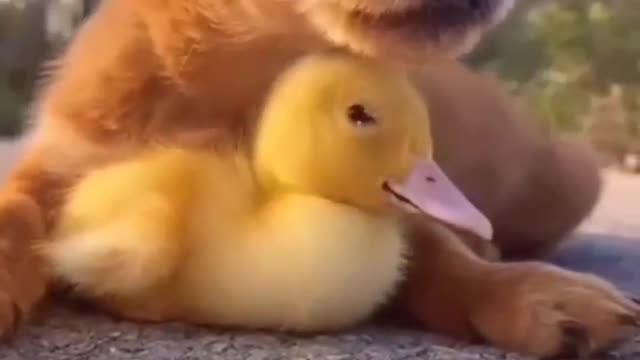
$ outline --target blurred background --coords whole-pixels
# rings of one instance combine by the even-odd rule
[[[535,117],[548,131],[581,134],[588,138],[600,151],[605,162],[627,163],[628,167],[639,167],[632,160],[640,158],[640,0],[518,0],[518,5],[510,18],[484,40],[478,49],[463,60],[475,68],[494,72],[505,82],[514,95],[523,100]],[[24,114],[33,92],[42,62],[53,57],[70,38],[76,28],[99,0],[0,0],[0,136],[16,136],[23,127]]]

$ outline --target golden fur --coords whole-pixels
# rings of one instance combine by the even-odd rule
[[[84,26],[54,68],[34,107],[36,136],[0,193],[0,226],[4,242],[0,252],[0,333],[8,335],[20,318],[27,317],[44,294],[46,280],[38,260],[28,249],[33,242],[43,239],[56,220],[63,190],[91,167],[124,158],[156,142],[192,147],[240,146],[252,130],[257,106],[271,81],[287,62],[302,54],[342,44],[348,49],[404,64],[430,102],[437,148],[436,158],[477,205],[488,213],[496,226],[496,242],[503,255],[523,257],[549,249],[589,214],[600,192],[600,177],[593,157],[579,145],[546,139],[529,123],[495,82],[442,58],[466,50],[512,1],[504,0],[404,0],[389,2],[370,0],[245,0],[232,2],[219,0],[105,0]],[[610,344],[619,336],[622,321],[638,309],[619,305],[621,297],[614,289],[601,290],[597,281],[536,263],[488,263],[457,245],[455,238],[417,225],[416,250],[406,289],[397,300],[397,307],[429,329],[464,336],[478,333],[496,345],[539,355],[551,355],[580,348],[588,352]],[[563,332],[568,322],[586,336],[575,337],[576,330]],[[403,10],[414,20],[398,21],[397,13]],[[540,340],[522,345],[529,337]],[[423,58],[432,63],[417,66]],[[534,309],[539,317],[529,318]],[[508,317],[501,311],[509,307]]]

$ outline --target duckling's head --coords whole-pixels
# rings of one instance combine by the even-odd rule
[[[258,178],[267,191],[291,191],[313,194],[376,213],[390,211],[400,205],[405,209],[419,210],[435,218],[487,238],[491,237],[491,224],[450,181],[433,160],[433,150],[428,110],[421,97],[403,74],[374,60],[342,53],[331,53],[306,57],[284,72],[276,82],[266,102],[259,125],[255,145],[255,165]]]

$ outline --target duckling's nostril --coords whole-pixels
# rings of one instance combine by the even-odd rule
[[[425,179],[427,182],[434,183],[436,182],[436,179],[435,178],[431,176],[427,176]]]

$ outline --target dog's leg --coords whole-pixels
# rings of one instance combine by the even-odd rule
[[[40,152],[31,152],[28,156],[19,162],[0,192],[0,336],[11,336],[19,324],[29,316],[37,303],[43,298],[46,291],[47,281],[42,261],[36,255],[33,246],[46,237],[46,231],[53,219],[59,196],[66,180],[45,171]]]
[[[594,151],[583,141],[575,139],[554,138],[543,149],[537,160],[532,166],[533,170],[520,189],[499,214],[494,215],[495,238],[503,256],[509,259],[518,259],[539,257],[547,255],[579,225],[590,213],[598,201],[602,186],[602,178]]]
[[[444,227],[418,220],[413,222],[414,259],[406,286],[401,293],[399,305],[426,328],[461,338],[471,339],[475,336],[501,348],[543,357],[560,355],[568,353],[589,354],[608,347],[627,336],[639,321],[640,307],[627,299],[611,285],[596,277],[570,272],[543,263],[503,263],[486,261],[478,257],[451,232]]]

